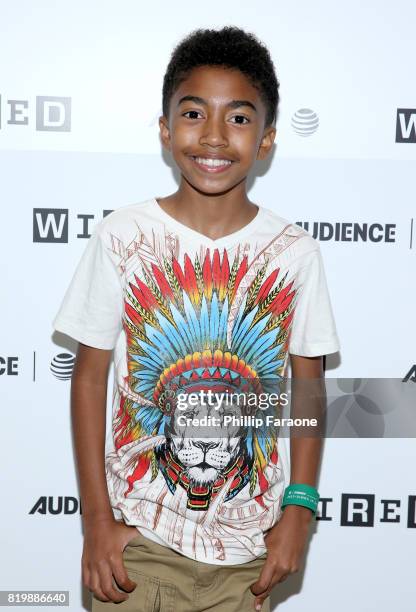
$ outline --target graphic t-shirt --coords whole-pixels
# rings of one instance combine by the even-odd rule
[[[52,326],[84,344],[101,349],[113,349],[114,381],[112,400],[111,428],[106,437],[105,466],[109,497],[115,518],[136,527],[144,536],[198,561],[216,564],[242,564],[266,553],[264,535],[280,518],[283,493],[290,480],[290,442],[270,428],[266,437],[255,426],[246,425],[244,435],[236,435],[232,425],[208,435],[188,434],[187,428],[176,419],[179,392],[190,393],[200,389],[227,390],[277,384],[287,375],[289,353],[315,357],[340,350],[319,244],[307,231],[259,205],[256,217],[242,229],[214,241],[169,216],[153,198],[118,208],[95,225]],[[192,405],[191,414],[203,413],[201,405]]]

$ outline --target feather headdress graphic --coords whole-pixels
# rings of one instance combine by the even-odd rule
[[[203,258],[184,256],[182,266],[175,256],[163,257],[163,264],[142,261],[142,279],[135,273],[125,300],[123,324],[127,340],[129,387],[137,398],[123,397],[115,439],[117,448],[140,439],[150,440],[148,446],[140,447],[128,478],[129,486],[123,495],[128,496],[135,482],[146,475],[152,479],[162,474],[171,493],[179,486],[187,492],[187,507],[197,510],[207,510],[211,500],[226,486],[225,501],[232,498],[248,484],[250,493],[262,505],[262,493],[269,487],[263,471],[268,462],[277,463],[278,455],[276,432],[249,428],[246,436],[236,442],[225,433],[217,439],[187,438],[184,431],[172,431],[172,416],[175,410],[175,395],[180,391],[202,389],[253,389],[257,392],[276,386],[281,381],[291,322],[293,317],[296,292],[291,281],[286,284],[287,273],[279,278],[280,268],[274,268],[267,276],[268,260],[253,272],[247,256],[241,257],[237,254],[230,264],[225,248],[221,255],[217,248],[211,253],[207,247]]]

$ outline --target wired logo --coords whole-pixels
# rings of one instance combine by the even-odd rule
[[[396,124],[396,143],[416,143],[416,109],[410,109],[401,108],[397,109]]]
[[[10,98],[3,101],[0,95],[0,130],[5,126],[22,125],[27,126],[35,120],[35,131],[67,132],[71,132],[71,98],[58,96],[35,96],[34,112],[30,118],[30,110],[32,105],[29,105],[29,100]]]
[[[33,208],[33,243],[68,243],[69,213],[69,209],[47,208]],[[79,222],[79,231],[76,235],[76,238],[80,238],[87,239],[91,237],[91,232],[96,216],[95,214],[81,213],[75,216]],[[103,211],[103,217],[105,217],[113,211],[113,209],[107,209]]]
[[[62,243],[68,243],[68,209],[36,208],[33,211],[33,242]]]

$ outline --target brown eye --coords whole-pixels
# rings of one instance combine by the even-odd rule
[[[244,122],[239,120],[241,120],[241,119],[246,121],[248,124],[250,121],[247,117],[240,115],[235,115],[235,116],[231,118],[235,119],[239,119],[238,120],[236,123],[240,124],[244,124]]]
[[[186,116],[190,114],[191,113],[195,114],[193,115],[198,115],[199,113],[198,111],[192,110],[190,111],[184,112],[182,116]],[[194,117],[188,117],[194,119],[198,117],[192,116]]]

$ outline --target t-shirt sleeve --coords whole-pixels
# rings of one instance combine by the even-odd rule
[[[321,251],[319,245],[316,249],[304,257],[299,269],[296,282],[298,289],[289,344],[289,353],[297,355],[310,357],[324,355],[340,351],[340,344],[330,299]]]
[[[55,330],[65,333],[81,343],[97,348],[110,350],[114,348],[122,326],[122,315],[123,295],[122,284],[119,272],[104,243],[98,226],[95,226],[64,296],[59,309],[53,320],[52,325]]]

